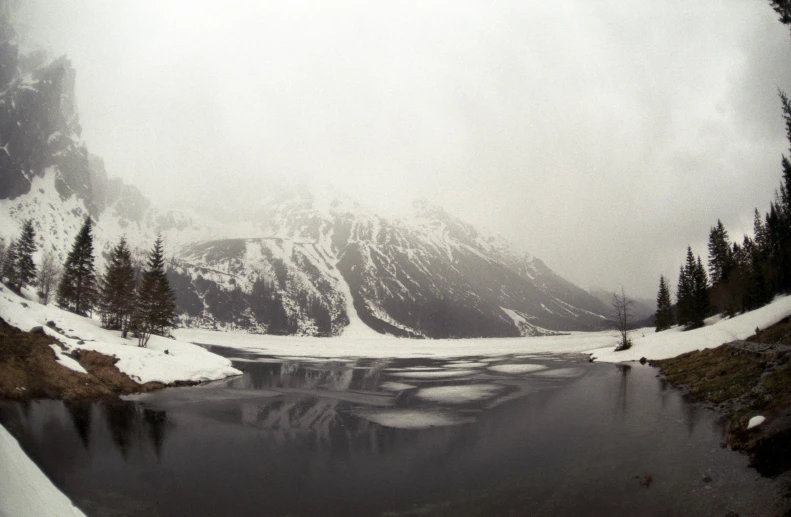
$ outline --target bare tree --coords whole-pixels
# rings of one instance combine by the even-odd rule
[[[620,294],[613,292],[613,297],[612,306],[614,310],[616,319],[615,323],[620,335],[620,339],[615,351],[620,351],[629,349],[633,345],[629,336],[630,330],[630,326],[633,315],[634,300],[626,295],[622,286]]]
[[[59,283],[61,274],[61,267],[52,251],[49,250],[44,253],[38,275],[37,281],[39,289],[38,293],[41,302],[46,306],[52,297]]]

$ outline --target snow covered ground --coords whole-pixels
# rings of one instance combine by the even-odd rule
[[[256,335],[195,329],[179,329],[174,333],[180,340],[228,347],[276,356],[327,358],[336,357],[372,357],[376,358],[399,357],[434,357],[438,358],[546,353],[590,353],[597,361],[606,362],[636,361],[643,357],[650,359],[662,359],[705,348],[713,348],[730,341],[742,339],[754,334],[756,327],[763,329],[791,314],[791,297],[777,297],[773,303],[757,310],[728,319],[717,317],[710,318],[702,328],[685,332],[678,328],[656,333],[653,328],[638,329],[631,333],[633,347],[628,351],[614,352],[618,339],[617,333],[613,331],[590,333],[578,332],[565,335],[536,337],[446,340],[423,340],[387,337],[360,338],[350,337],[324,338]],[[413,372],[402,376],[416,377]]]
[[[29,459],[18,443],[2,425],[0,425],[0,517],[46,516],[51,517],[85,517],[83,513],[73,505],[67,497],[57,489],[41,470]]]
[[[708,348],[715,348],[724,343],[747,338],[755,333],[756,328],[765,329],[787,316],[791,316],[791,296],[776,297],[773,303],[759,309],[727,319],[717,316],[707,319],[704,327],[686,332],[676,327],[659,333],[650,328],[636,331],[632,334],[633,346],[628,350],[615,353],[613,347],[598,348],[590,351],[597,361],[615,362],[639,360],[642,356],[648,359],[664,359],[674,357],[692,351]]]
[[[119,332],[102,329],[98,321],[76,315],[58,308],[52,304],[45,306],[33,301],[35,295],[25,291],[26,298],[17,295],[4,286],[0,286],[0,316],[8,323],[25,331],[41,325],[47,334],[53,336],[66,346],[67,350],[80,349],[92,350],[119,358],[117,368],[141,384],[153,381],[167,383],[178,381],[204,381],[215,380],[243,373],[231,366],[231,361],[188,342],[152,335],[147,348],[139,348],[135,338],[123,339]],[[76,371],[85,372],[77,362],[56,350],[60,363]],[[54,322],[61,332],[46,326],[49,321]]]

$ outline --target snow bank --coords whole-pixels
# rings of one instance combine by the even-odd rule
[[[65,345],[67,352],[82,349],[92,350],[119,358],[117,368],[141,384],[153,381],[168,383],[179,381],[205,381],[219,379],[243,373],[231,366],[230,360],[219,356],[191,343],[152,335],[147,348],[139,348],[135,338],[125,339],[120,336],[120,332],[102,329],[98,321],[68,312],[51,305],[46,306],[20,297],[0,285],[0,316],[10,324],[26,331],[38,326]],[[78,363],[57,349],[58,362],[76,371],[84,371]],[[55,323],[57,330],[46,326],[51,321]]]
[[[761,415],[757,416],[753,416],[749,421],[746,429],[751,429],[760,425],[765,421],[765,417]]]
[[[84,513],[77,509],[65,495],[58,490],[46,476],[27,456],[16,441],[4,427],[0,424],[0,517],[44,516],[51,517],[85,517]]]

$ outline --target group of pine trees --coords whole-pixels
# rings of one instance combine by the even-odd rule
[[[24,222],[21,235],[2,250],[2,275],[11,289],[20,292],[23,287],[38,284],[40,300],[46,305],[57,283],[56,301],[60,307],[82,315],[88,315],[95,311],[99,313],[105,328],[121,331],[125,338],[131,332],[137,337],[139,346],[146,346],[152,334],[164,335],[175,323],[176,312],[175,297],[166,277],[162,238],[158,237],[145,265],[136,263],[124,237],[112,250],[104,274],[97,278],[94,262],[92,223],[90,218],[86,218],[60,271],[52,253],[45,253],[39,271],[32,257],[36,251],[35,232],[31,219]]]
[[[44,252],[40,267],[36,266],[33,257],[37,250],[37,246],[35,242],[36,232],[31,219],[24,221],[20,238],[11,241],[6,248],[4,241],[0,241],[0,266],[2,266],[0,277],[5,277],[7,285],[17,293],[21,293],[22,288],[29,286],[37,285],[39,298],[45,305],[49,303],[53,292],[59,280],[60,269],[54,254],[49,250]]]
[[[770,209],[763,217],[755,209],[753,235],[745,235],[741,243],[731,243],[728,233],[721,221],[710,229],[708,247],[708,276],[698,256],[696,261],[690,247],[687,251],[686,261],[680,272],[675,307],[673,307],[666,279],[661,277],[657,298],[656,331],[662,331],[677,323],[687,328],[702,327],[704,318],[714,313],[723,313],[730,316],[760,307],[770,302],[776,294],[791,292],[791,161],[784,155],[781,160],[783,173],[780,187],[770,205]],[[787,138],[791,144],[791,103],[784,93],[780,93]]]

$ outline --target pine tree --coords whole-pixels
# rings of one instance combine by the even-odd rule
[[[685,265],[681,267],[677,297],[678,322],[688,328],[696,328],[702,326],[703,322],[709,311],[709,305],[708,278],[699,256],[695,259],[690,246],[688,247]]]
[[[766,270],[767,266],[764,255],[760,250],[757,245],[750,245],[751,241],[746,236],[744,242],[745,244],[744,249],[746,250],[748,262],[747,287],[744,305],[749,310],[761,307],[770,301],[772,297],[772,292],[770,287]]]
[[[694,320],[692,323],[694,327],[698,327],[703,326],[703,320],[707,317],[710,307],[709,303],[708,280],[705,268],[703,266],[699,255],[692,275],[693,282],[694,304]]]
[[[694,297],[693,280],[692,275],[694,271],[695,267],[694,255],[692,253],[691,247],[688,247],[686,262],[680,269],[677,293],[677,312],[678,322],[680,325],[689,326],[694,317]]]
[[[85,315],[95,306],[98,295],[94,267],[92,232],[92,223],[88,216],[77,236],[70,252],[67,257],[57,295],[59,305],[73,312]]]
[[[788,0],[771,0],[770,4],[779,16],[779,21],[784,24],[791,24],[791,2]]]
[[[763,222],[763,220],[757,208],[754,211],[754,243],[757,248],[757,251],[761,254],[766,254],[768,247],[768,240],[766,228]]]
[[[734,266],[734,262],[728,234],[720,220],[718,220],[716,226],[711,228],[710,232],[708,248],[709,252],[709,270],[712,284],[715,285],[726,282],[730,273]]]
[[[781,215],[781,209],[777,201],[770,203],[770,211],[766,214],[765,227],[767,246],[764,255],[769,275],[769,279],[773,292],[780,292],[786,289],[790,273],[784,259],[784,226]]]
[[[164,334],[166,330],[175,325],[175,297],[169,285],[164,268],[164,256],[162,238],[158,236],[153,249],[150,253],[146,270],[142,273],[142,279],[136,296],[135,325],[140,346],[146,347],[151,334]]]
[[[124,336],[127,334],[131,317],[135,307],[135,275],[132,264],[131,253],[123,237],[111,252],[106,270],[102,277],[100,299],[104,327],[122,331]]]
[[[17,258],[18,255],[17,250],[17,240],[12,240],[9,245],[7,251],[6,249],[4,260],[2,266],[2,275],[6,280],[9,286],[14,289],[18,281]]]
[[[657,296],[657,308],[655,320],[656,328],[656,333],[670,328],[674,323],[673,310],[672,305],[670,291],[663,275],[661,275],[660,278],[659,290]]]
[[[35,232],[32,219],[28,219],[23,225],[22,233],[17,242],[16,272],[17,276],[16,286],[16,290],[20,291],[25,285],[29,285],[35,281],[37,272],[35,264],[33,260],[33,255],[36,251],[37,247],[35,241]]]
[[[781,188],[781,192],[782,208],[786,215],[791,214],[791,164],[785,154],[782,158],[782,164],[783,174]],[[784,92],[779,91],[779,95],[781,99],[782,108],[786,131],[787,139],[791,145],[791,102]]]

